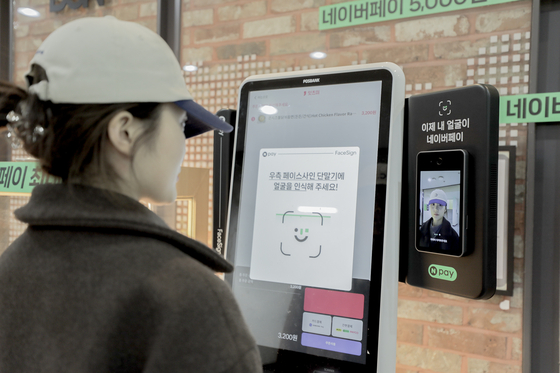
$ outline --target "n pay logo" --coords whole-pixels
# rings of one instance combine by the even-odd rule
[[[429,275],[433,278],[439,279],[447,281],[455,281],[457,278],[457,272],[454,268],[445,266],[437,265],[434,264],[429,266],[428,271]]]

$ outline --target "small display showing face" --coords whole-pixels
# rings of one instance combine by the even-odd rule
[[[464,238],[465,206],[464,202],[465,194],[465,157],[463,151],[424,152],[418,155],[417,174],[417,209],[418,213],[417,220],[418,224],[416,238],[416,249],[421,251],[447,255],[460,256],[465,253]]]

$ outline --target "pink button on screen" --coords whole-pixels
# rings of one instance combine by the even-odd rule
[[[352,318],[359,319],[363,319],[364,307],[364,295],[360,294],[310,288],[305,288],[304,309],[307,312],[313,312]]]

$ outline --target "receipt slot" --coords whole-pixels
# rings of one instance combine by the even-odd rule
[[[403,196],[401,275],[411,285],[473,299],[488,299],[494,294],[496,285],[497,197],[499,105],[498,91],[490,85],[476,85],[467,87],[414,96],[408,98],[407,127],[405,186]]]
[[[234,272],[226,276],[246,320],[259,346],[266,372],[394,372],[396,355],[396,315],[398,279],[398,253],[400,216],[404,99],[404,75],[397,65],[386,63],[256,76],[246,79],[240,88],[226,248],[226,256],[234,265]]]

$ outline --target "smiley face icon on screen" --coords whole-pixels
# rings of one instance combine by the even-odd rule
[[[295,228],[295,233],[294,238],[299,242],[305,242],[308,238],[310,236],[306,235],[305,236],[305,237],[302,236],[305,234],[310,233],[309,232],[309,229],[305,228],[304,230],[304,228],[298,229],[300,228]],[[303,237],[304,238],[301,238],[299,237]]]
[[[324,220],[330,218],[330,216],[325,216],[318,212],[313,212],[305,214],[296,213],[293,211],[287,211],[282,214],[278,214],[281,218],[281,224],[286,226],[290,231],[293,239],[286,236],[281,241],[279,246],[280,252],[283,256],[294,257],[302,257],[314,259],[318,258],[321,254],[323,249],[323,244],[320,236],[325,234],[324,227]],[[309,234],[313,231],[313,235]],[[294,225],[289,223],[295,223]]]

